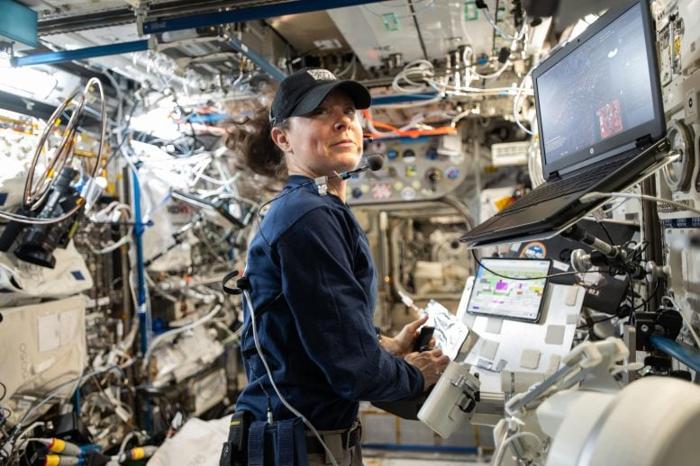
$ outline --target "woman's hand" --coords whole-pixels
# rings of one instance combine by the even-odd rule
[[[444,371],[450,360],[448,356],[444,355],[440,349],[436,349],[429,351],[408,353],[405,358],[405,361],[419,369],[424,379],[424,391],[436,383]]]
[[[405,325],[399,333],[394,338],[382,336],[380,342],[381,346],[393,355],[397,357],[403,357],[412,352],[414,343],[419,334],[418,329],[427,322],[428,318],[427,314],[416,320]],[[431,346],[434,346],[434,340],[431,341]]]

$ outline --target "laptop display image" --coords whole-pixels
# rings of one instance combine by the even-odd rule
[[[468,232],[461,239],[472,247],[551,236],[580,218],[597,205],[598,201],[581,202],[580,197],[589,192],[609,192],[624,189],[637,182],[645,172],[664,158],[663,148],[666,124],[662,107],[654,41],[655,33],[647,2],[636,1],[622,8],[610,11],[600,18],[578,37],[554,53],[532,72],[540,138],[540,147],[545,183],[523,197],[495,216]]]

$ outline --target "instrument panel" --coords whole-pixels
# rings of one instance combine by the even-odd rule
[[[368,143],[365,149],[365,154],[380,154],[384,156],[384,166],[378,171],[367,171],[349,179],[347,185],[347,202],[351,205],[362,205],[433,200],[438,199],[455,190],[464,180],[468,171],[459,134],[445,136],[430,136],[415,138],[402,138],[384,139]]]

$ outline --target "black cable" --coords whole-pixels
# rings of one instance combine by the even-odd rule
[[[417,34],[423,55],[425,60],[429,60],[429,58],[422,33],[420,29],[415,10],[412,0],[408,0],[408,4],[410,12],[413,18],[414,25],[416,29]]]
[[[552,274],[544,276],[536,277],[516,277],[506,276],[496,272],[490,269],[483,264],[478,258],[474,249],[471,250],[474,259],[480,267],[494,275],[503,278],[507,279],[524,281],[531,280],[539,280],[546,279],[554,277],[563,276],[591,273],[604,273],[600,270],[581,272],[574,271],[572,272],[565,272]]]
[[[597,320],[590,319],[592,320],[583,325],[575,327],[577,330],[581,330],[587,328],[592,331],[594,326],[599,323],[609,321],[615,318],[624,318],[625,316],[620,315],[619,304],[618,306],[618,311],[614,314],[605,318],[595,321]],[[627,291],[631,291],[631,280],[629,281],[625,293],[627,293]],[[625,274],[629,277],[628,273]]]
[[[610,233],[604,223],[604,222],[601,221],[596,219],[596,222],[601,228],[604,232],[611,245],[614,244],[614,241]]]
[[[497,33],[496,26],[498,23],[499,0],[496,0],[494,13],[493,18],[494,25],[492,35],[492,51],[491,53],[492,55],[496,53],[496,41]],[[482,80],[482,83],[486,81]]]
[[[633,312],[643,307],[645,307],[645,311],[648,303],[654,298],[656,293],[658,289],[658,280],[653,290],[649,294],[648,298],[642,302],[639,306],[635,307],[633,307]]]
[[[7,389],[5,384],[1,382],[0,381],[0,385],[2,388],[2,394],[0,397],[0,401],[2,401],[5,397],[7,393]]]
[[[576,327],[577,330],[581,330],[587,328],[591,328],[597,324],[608,321],[612,320],[612,319],[620,317],[620,316],[617,312],[616,314],[597,320],[593,320],[592,323],[587,323],[583,325],[579,326]]]

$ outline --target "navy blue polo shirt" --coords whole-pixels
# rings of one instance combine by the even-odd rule
[[[391,355],[379,345],[373,322],[373,312],[376,295],[376,277],[366,236],[348,206],[334,195],[320,196],[312,179],[292,174],[281,198],[273,202],[249,248],[246,275],[250,278],[259,339],[276,384],[289,403],[306,417],[318,429],[327,430],[349,428],[356,418],[360,401],[392,401],[416,397],[423,391],[423,377],[415,367]],[[244,306],[244,330],[242,334],[241,349],[249,382],[238,399],[236,409],[251,411],[258,420],[265,420],[269,400],[275,420],[294,418],[276,396],[255,347],[248,309]]]

